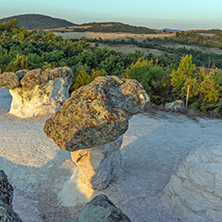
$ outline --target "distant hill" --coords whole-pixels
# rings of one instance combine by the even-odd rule
[[[171,32],[182,31],[182,30],[173,29],[165,28],[161,30],[164,31]]]
[[[0,18],[0,23],[7,22],[11,19],[16,19],[19,23],[19,27],[25,26],[28,29],[47,29],[63,27],[72,26],[77,25],[63,19],[51,18],[53,17],[37,14],[23,14],[25,15],[21,15],[9,17],[1,19]]]
[[[132,26],[127,24],[116,22],[112,22],[98,23],[95,22],[91,23],[85,23],[79,26],[75,27],[74,31],[87,31],[98,32],[109,33],[118,32],[125,33],[144,34],[153,34],[157,33],[153,30],[145,27]]]

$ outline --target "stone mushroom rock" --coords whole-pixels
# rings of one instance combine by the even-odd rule
[[[117,222],[115,221],[124,222],[128,222],[132,221],[127,217],[129,216],[126,215],[112,203],[106,195],[100,194],[88,203],[86,205],[78,217],[73,220],[68,222],[90,222],[94,221],[99,222]]]
[[[59,109],[64,101],[69,97],[68,90],[72,82],[73,72],[69,67],[58,68],[52,69],[50,68],[44,71],[40,69],[28,70],[26,69],[18,71],[15,73],[11,72],[7,72],[0,75],[0,87],[8,88],[13,99],[11,104],[10,113],[19,117],[23,118],[27,118],[35,116],[44,115],[54,113]]]
[[[12,204],[13,196],[13,192],[14,190],[12,186],[8,181],[6,174],[5,175],[4,171],[0,170],[0,221],[3,222],[22,222],[22,221],[18,215],[14,212]]]
[[[46,121],[44,128],[46,135],[54,140],[55,143],[62,149],[72,152],[72,158],[79,168],[80,172],[80,177],[83,183],[89,187],[95,189],[104,189],[108,184],[117,168],[121,169],[122,157],[120,151],[122,140],[122,136],[128,128],[128,121],[132,115],[143,112],[149,107],[149,97],[143,87],[136,80],[120,78],[116,76],[110,76],[106,77],[98,77],[89,84],[78,89],[71,94],[71,97],[66,100],[59,111],[52,115],[52,117]]]
[[[180,215],[184,221],[212,221],[217,222],[221,221],[222,215],[222,144],[213,144],[207,143],[196,150],[190,152],[188,156],[177,167],[176,171],[172,176],[168,184],[164,190],[164,198],[167,202],[167,204],[170,204],[174,211]]]

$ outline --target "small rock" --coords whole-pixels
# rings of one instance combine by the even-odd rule
[[[177,100],[171,103],[166,103],[165,106],[166,111],[176,112],[180,112],[184,110],[185,106],[184,107],[184,102],[181,100]]]
[[[119,222],[130,222],[130,219],[119,209],[112,203],[106,195],[100,195],[96,196],[93,200],[86,204],[86,205],[78,217],[71,221],[70,222]]]

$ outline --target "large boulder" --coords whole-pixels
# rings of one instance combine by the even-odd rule
[[[0,221],[3,222],[22,222],[22,221],[18,215],[14,212],[12,204],[13,196],[13,192],[14,190],[12,186],[8,181],[6,174],[5,175],[4,171],[0,170]]]
[[[66,100],[59,111],[52,115],[52,117],[46,121],[44,128],[46,135],[54,140],[55,143],[62,149],[72,152],[72,158],[79,168],[79,173],[81,182],[88,187],[94,189],[104,189],[109,183],[116,171],[121,171],[122,161],[122,157],[120,152],[120,148],[122,143],[122,136],[128,128],[128,121],[131,116],[138,113],[143,112],[149,107],[149,97],[141,85],[135,80],[124,79],[114,76],[107,77],[98,77],[88,85],[80,88],[73,92],[70,98]]]
[[[124,134],[128,128],[128,119],[133,115],[144,111],[149,103],[149,98],[146,92],[140,84],[136,80],[122,79],[115,76],[111,76],[107,77],[98,77],[88,85],[80,88],[73,92],[70,98],[66,100],[60,110],[54,114],[51,118],[46,121],[44,128],[46,135],[54,140],[55,143],[61,148],[68,151],[75,151],[81,149],[85,149],[104,144],[114,141]]]
[[[96,196],[93,200],[86,204],[86,205],[78,217],[73,220],[68,222],[118,222],[130,222],[130,219],[119,209],[112,203],[106,195],[100,195]]]
[[[217,145],[207,144],[202,147],[196,150],[190,152],[186,159],[179,164],[175,172],[171,178],[170,181],[164,190],[164,198],[171,206],[174,210],[184,221],[188,221],[192,222],[197,221],[209,221],[220,222],[222,217],[222,145]]]
[[[11,104],[10,113],[19,117],[26,118],[36,116],[49,114],[54,113],[59,109],[64,101],[69,97],[68,90],[72,82],[73,72],[69,67],[64,67],[62,68],[48,69],[44,71],[40,69],[28,70],[21,70],[15,73],[11,72],[7,72],[0,75],[0,87],[8,88],[13,99]]]

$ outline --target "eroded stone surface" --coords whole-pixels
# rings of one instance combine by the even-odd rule
[[[117,171],[119,174],[122,170],[122,156],[120,150],[123,138],[121,135],[117,140],[110,143],[87,149],[84,149],[73,152],[71,152],[71,156],[72,160],[76,163],[79,169],[79,176],[82,183],[88,187],[94,189],[98,190],[105,189]]]
[[[194,151],[191,151],[184,161],[181,162],[178,166],[170,181],[164,190],[164,197],[170,204],[175,211],[186,221],[212,221],[217,222],[221,221],[222,215],[222,145],[217,145],[207,144],[202,147]]]
[[[0,221],[3,222],[22,222],[22,221],[19,217],[14,211],[12,206],[13,194],[13,188],[11,184],[9,183],[6,174],[3,172],[5,171],[0,170]]]
[[[116,221],[123,222],[130,222],[130,219],[119,209],[112,203],[106,195],[101,194],[101,195],[96,196],[93,200],[86,204],[86,205],[78,217],[71,221],[69,222],[94,222],[92,221],[99,222],[118,222]]]
[[[75,151],[81,149],[85,149],[104,144],[109,143],[116,140],[128,130],[128,119],[133,115],[137,113],[142,112],[149,106],[149,97],[141,85],[136,80],[122,79],[115,76],[110,76],[108,77],[98,77],[88,85],[80,88],[73,92],[70,98],[66,100],[60,110],[51,117],[45,124],[44,130],[47,136],[53,139],[56,144],[61,148],[68,151]]]
[[[26,118],[36,116],[49,114],[54,113],[59,109],[64,101],[69,97],[68,90],[72,82],[73,75],[72,70],[68,67],[64,67],[62,68],[48,69],[44,71],[40,69],[28,70],[21,70],[15,73],[12,72],[8,73],[4,73],[0,75],[0,87],[8,88],[13,98],[10,110],[10,113],[19,117]]]

